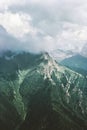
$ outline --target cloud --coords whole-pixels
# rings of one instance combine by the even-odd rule
[[[17,48],[20,48],[21,42],[17,39],[10,35],[9,35],[5,29],[5,28],[2,27],[4,26],[0,26],[0,51],[13,50],[11,51],[16,50],[14,51],[20,50]]]
[[[13,37],[17,40],[17,44],[16,42],[11,44],[5,42],[3,43],[4,47],[6,43],[12,50],[12,46],[16,48],[27,50],[27,51],[38,52],[45,50],[45,51],[49,51],[60,48],[69,50],[68,49],[80,52],[84,45],[87,41],[87,1],[85,0],[60,0],[62,1],[54,0],[28,0],[30,1],[24,0],[2,0],[4,1],[0,1],[0,23],[6,30],[9,36]],[[0,47],[1,45],[2,44],[0,40]]]
[[[24,35],[30,33],[28,34],[34,35],[38,32],[37,31],[31,24],[31,21],[32,19],[30,15],[28,14],[23,13],[19,12],[17,13],[7,12],[3,12],[5,13],[0,13],[0,25],[2,25],[7,31],[9,33],[18,38],[20,38],[24,36]]]
[[[13,6],[20,5],[21,6],[25,4],[25,0],[20,1],[22,0],[3,0],[1,1],[0,2],[0,9],[1,11],[6,10],[8,10],[9,7],[15,5]]]
[[[36,53],[43,51],[50,51],[48,50],[53,49],[53,45],[52,47],[53,42],[52,39],[53,41],[52,37],[48,36],[38,36],[40,35],[32,37],[31,36],[31,35],[26,36],[25,40],[21,40],[15,37],[10,34],[8,34],[8,33],[3,26],[0,26],[0,51],[12,50],[13,51],[27,51],[31,52]],[[49,49],[49,44],[47,43],[51,42],[51,45]]]
[[[62,49],[67,49],[65,50],[70,49],[80,52],[78,51],[81,51],[82,47],[83,47],[87,40],[87,26],[83,26],[76,24],[64,23],[62,26],[62,31],[58,33],[58,36],[57,34],[56,39],[58,47],[60,47]]]

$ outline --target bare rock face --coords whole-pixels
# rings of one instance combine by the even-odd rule
[[[35,55],[27,53],[22,53],[13,56],[9,56],[9,59],[7,59],[6,55],[0,58],[0,61],[2,61],[0,65],[1,70],[0,71],[0,91],[1,95],[0,102],[0,128],[2,128],[2,130],[7,130],[4,126],[8,125],[7,126],[9,130],[60,130],[83,130],[87,129],[87,92],[86,94],[87,86],[87,78],[65,67],[58,64],[46,53]]]

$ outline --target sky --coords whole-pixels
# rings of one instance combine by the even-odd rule
[[[85,45],[87,41],[87,1],[85,0],[34,0],[1,0],[0,3],[0,51],[7,50],[23,50],[37,53],[43,51],[50,51],[59,49],[68,50],[72,50],[76,52],[80,52]]]

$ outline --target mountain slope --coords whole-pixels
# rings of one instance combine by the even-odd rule
[[[20,85],[25,75],[26,74],[24,70],[33,64],[35,63],[32,60],[33,59],[35,62],[34,57],[34,55],[24,53],[15,55],[11,52],[5,52],[0,58],[0,92],[2,96],[1,95],[0,106],[0,113],[1,111],[0,118],[0,128],[3,130],[13,130],[17,127],[19,126],[19,125],[24,119],[26,115],[26,114],[23,101],[22,102],[22,97],[19,91]],[[23,70],[21,75],[20,69],[21,70]],[[32,59],[30,58],[32,57]]]
[[[0,91],[8,101],[7,103],[10,108],[9,102],[13,107],[10,109],[16,109],[14,110],[17,114],[14,111],[13,114],[12,121],[13,119],[15,124],[15,126],[11,129],[25,130],[23,129],[29,130],[27,129],[34,130],[65,130],[71,130],[69,129],[76,130],[83,130],[87,129],[87,124],[86,126],[87,118],[87,92],[86,94],[87,86],[87,79],[83,76],[67,68],[56,63],[47,53],[36,55],[35,55],[28,53],[23,53],[21,54],[17,54],[12,57],[13,54],[9,56],[9,61],[7,57],[6,59],[7,54],[2,57],[1,56],[0,73],[1,71],[0,78]],[[6,119],[5,123],[0,113],[0,118],[1,122],[0,125],[4,126],[3,123],[4,125],[7,121],[8,127],[10,121]],[[1,106],[1,109],[4,113],[3,117],[6,118],[6,113],[4,112],[9,110],[5,106],[7,105],[4,105],[0,100],[0,104],[7,109],[4,111]],[[19,122],[15,120],[14,119],[18,118]],[[17,116],[15,118],[14,115],[16,115]],[[8,116],[9,118],[9,113]]]
[[[66,66],[75,71],[77,71],[77,72],[82,74],[86,76],[87,74],[87,58],[80,55],[77,55],[73,56],[69,58],[67,58],[65,59],[60,62],[61,64]]]
[[[65,51],[60,49],[56,49],[58,50],[55,50],[51,52],[50,51],[50,55],[57,61],[60,62],[65,59],[68,58],[69,58],[75,55],[76,53],[72,51],[68,50]]]
[[[84,96],[84,90],[87,84],[87,82],[85,78],[79,74],[76,73],[66,68],[56,64],[56,62],[51,58],[47,55],[45,55],[41,57],[42,62],[30,70],[26,77],[21,85],[20,90],[20,92],[23,98],[24,102],[28,101],[27,102],[28,107],[29,105],[28,114],[25,120],[25,121],[20,130],[22,130],[26,128],[26,130],[30,129],[32,130],[36,129],[36,130],[40,129],[51,130],[55,129],[56,130],[60,129],[63,130],[67,129],[67,130],[71,129],[75,130],[74,129],[78,130],[80,129],[82,130],[84,128],[85,130],[86,124],[85,124],[87,113],[86,111],[87,107],[87,102],[86,104],[87,98],[85,94]]]

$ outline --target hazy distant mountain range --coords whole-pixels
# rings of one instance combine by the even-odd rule
[[[75,55],[69,58],[67,58],[62,61],[61,60],[61,64],[66,66],[73,70],[86,76],[87,74],[87,58],[80,55]]]
[[[74,52],[70,50],[64,50],[58,49],[50,52],[50,56],[52,56],[56,61],[60,62],[65,59],[73,56],[77,54],[77,53]]]
[[[69,51],[57,50],[50,53],[52,54],[50,54],[56,61],[62,65],[63,65],[70,68],[71,69],[75,71],[84,75],[85,77],[87,74],[87,62],[86,51],[84,51],[84,55],[82,52],[78,53],[74,52],[67,50]]]

